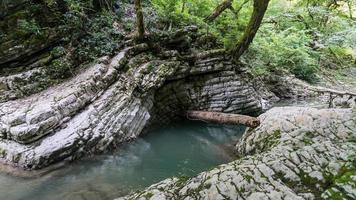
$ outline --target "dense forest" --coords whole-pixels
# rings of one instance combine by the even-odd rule
[[[260,28],[251,46],[240,60],[248,65],[248,69],[253,75],[264,76],[273,73],[291,73],[301,79],[311,82],[316,82],[319,74],[341,78],[345,72],[341,70],[355,65],[355,23],[354,19],[355,3],[351,0],[334,1],[330,0],[311,0],[289,1],[280,0],[264,1],[222,1],[210,0],[188,1],[154,0],[150,1],[142,1],[145,30],[146,34],[151,35],[163,31],[171,31],[189,25],[196,25],[206,41],[198,48],[208,48],[214,45],[232,51],[232,55],[239,57],[242,52],[238,46],[239,39],[250,36],[251,42],[255,31]],[[123,16],[126,10],[134,6],[132,1],[93,0],[85,0],[75,1],[67,0],[11,1],[3,0],[1,4],[1,59],[1,66],[5,66],[6,62],[12,61],[10,56],[17,53],[15,48],[8,48],[17,44],[17,48],[34,48],[40,43],[46,47],[50,47],[54,60],[48,68],[48,73],[59,78],[63,78],[80,64],[91,61],[101,56],[111,54],[120,47],[120,41],[136,29],[135,20],[130,16]],[[249,24],[251,14],[256,18],[256,24]],[[268,4],[270,5],[262,22],[261,21]],[[48,44],[42,44],[44,39]],[[247,27],[253,29],[248,32]],[[247,46],[250,41],[245,41]]]
[[[356,0],[0,0],[0,199],[159,199],[356,199]]]

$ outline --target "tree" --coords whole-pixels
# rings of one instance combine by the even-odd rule
[[[95,10],[102,10],[100,9],[107,10],[111,10],[113,7],[113,0],[93,0],[93,2],[92,3]]]
[[[212,13],[212,14],[205,18],[205,21],[210,22],[214,21],[218,16],[227,9],[230,9],[233,14],[234,14],[237,18],[239,13],[245,4],[246,4],[251,0],[245,0],[241,3],[237,9],[235,9],[232,5],[233,0],[225,0],[219,4],[214,10]]]
[[[135,6],[136,18],[136,31],[137,31],[136,35],[136,39],[139,41],[143,41],[144,39],[145,28],[144,27],[143,13],[141,4],[141,0],[135,0],[134,2]]]
[[[254,0],[253,7],[253,12],[251,16],[250,20],[246,28],[242,37],[232,50],[232,54],[234,59],[236,60],[246,51],[253,40],[260,26],[268,6],[269,2],[269,0]]]
[[[186,6],[187,0],[183,0],[182,3],[182,7],[181,12],[184,13]]]
[[[247,50],[249,46],[256,34],[260,26],[269,3],[269,0],[253,0],[253,12],[251,16],[250,20],[246,28],[242,37],[232,50],[231,52],[235,60],[239,59],[240,56]],[[232,4],[233,0],[223,0],[205,20],[210,22],[214,20],[223,12],[227,9],[229,9],[237,16],[240,11],[242,8],[249,0],[244,0],[244,2],[239,6],[237,10],[235,10],[232,6]]]
[[[230,8],[232,8],[232,4],[233,0],[225,0],[221,2],[214,10],[205,20],[210,22],[215,20],[219,15],[227,9]]]

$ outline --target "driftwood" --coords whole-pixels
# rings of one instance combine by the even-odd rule
[[[254,117],[249,116],[245,115],[235,114],[222,113],[218,112],[198,111],[188,111],[186,116],[190,119],[193,119],[205,121],[214,123],[227,124],[239,124],[247,126],[251,128],[255,128],[260,125],[260,120]]]
[[[351,92],[347,91],[340,91],[326,88],[320,87],[311,87],[313,88],[308,88],[312,91],[323,94],[329,94],[329,108],[333,108],[334,107],[333,104],[334,99],[338,96],[340,97],[349,96],[349,99],[353,99],[351,98],[356,97],[356,93]]]
[[[320,87],[312,87],[314,88],[310,88],[310,90],[318,93],[329,93],[334,94],[340,96],[356,96],[356,93],[351,92],[347,91],[340,91],[326,88]]]

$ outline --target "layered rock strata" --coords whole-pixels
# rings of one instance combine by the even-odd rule
[[[291,107],[276,107],[259,116],[262,124],[256,129],[247,131],[237,145],[237,151],[240,158],[230,163],[222,165],[210,171],[204,172],[193,178],[169,178],[144,190],[118,199],[226,199],[352,199],[356,198],[355,182],[356,122],[356,111],[351,109],[322,109]]]
[[[249,87],[237,70],[238,66],[231,63],[222,50],[202,51],[186,51],[162,48],[159,53],[152,53],[152,46],[145,44],[140,44],[123,50],[111,59],[103,58],[101,62],[90,66],[79,75],[63,83],[28,97],[0,103],[0,156],[2,161],[17,166],[28,169],[38,169],[63,160],[73,160],[92,153],[101,152],[116,146],[120,143],[136,138],[146,126],[159,120],[160,122],[172,120],[176,116],[184,114],[186,108],[241,113],[254,113],[261,110],[260,100],[254,90]]]

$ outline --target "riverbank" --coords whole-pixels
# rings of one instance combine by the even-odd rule
[[[230,163],[222,165],[209,171],[204,172],[193,178],[186,179],[178,178],[171,178],[155,184],[144,190],[119,199],[223,199],[229,198],[256,199],[270,198],[275,199],[314,199],[347,198],[354,199],[356,196],[354,188],[355,182],[355,157],[356,145],[355,141],[356,133],[356,109],[322,109],[295,107],[275,107],[260,116],[261,124],[257,129],[247,131],[237,145],[237,152],[240,158]]]
[[[68,163],[62,168],[36,176],[19,177],[9,174],[0,173],[0,193],[2,198],[9,199],[32,199],[36,200],[57,199],[113,199],[119,196],[126,195],[172,176],[181,176],[190,177],[224,163],[234,160],[234,145],[241,136],[245,128],[237,126],[228,126],[211,124],[195,121],[183,121],[150,129],[144,136],[140,137],[136,140],[126,144],[122,144],[117,150],[112,152],[85,158],[79,161]],[[38,170],[33,170],[31,175]]]

